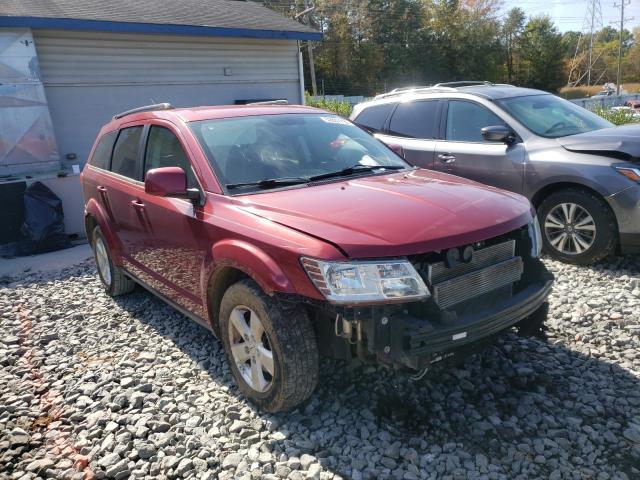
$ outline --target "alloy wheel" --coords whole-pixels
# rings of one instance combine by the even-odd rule
[[[594,244],[596,236],[596,225],[594,220],[587,210],[575,203],[561,203],[553,208],[549,212],[544,220],[544,229],[548,240],[552,247],[564,254],[575,255],[581,254],[587,250]]]
[[[273,352],[267,335],[258,315],[252,310],[247,307],[240,305],[232,310],[229,321],[229,340],[233,359],[244,381],[253,389],[258,392],[265,392],[271,386],[275,374]]]
[[[111,271],[108,254],[106,248],[102,239],[98,237],[95,242],[95,250],[96,260],[99,272],[103,280],[107,286],[111,286]]]

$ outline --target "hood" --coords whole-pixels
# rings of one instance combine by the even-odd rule
[[[425,170],[414,170],[410,172],[366,177],[301,188],[237,197],[238,207],[251,213],[332,243],[351,258],[366,258],[410,255],[429,252],[480,241],[500,235],[525,225],[531,218],[531,206],[527,199],[519,195],[485,186],[472,181],[449,175]]]
[[[571,151],[589,153],[616,154],[620,157],[626,160],[640,159],[640,124],[631,124],[627,125],[602,129],[556,139],[564,148]]]

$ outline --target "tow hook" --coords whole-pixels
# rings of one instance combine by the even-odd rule
[[[357,322],[354,320],[349,320],[345,318],[341,315],[337,313],[335,321],[335,335],[339,337],[347,339],[349,343],[353,345],[357,343],[354,337],[354,332],[357,328]]]

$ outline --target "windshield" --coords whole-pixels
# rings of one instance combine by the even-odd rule
[[[316,178],[326,178],[354,175],[386,173],[399,169],[409,168],[408,164],[378,140],[344,118],[330,114],[284,114],[243,117],[192,122],[190,126],[206,153],[209,161],[221,182],[233,193],[244,193],[312,181]]]
[[[496,101],[501,107],[526,127],[537,135],[549,138],[555,138],[582,133],[605,128],[613,127],[614,125],[595,114],[577,105],[553,95],[545,95],[523,96],[504,99]]]

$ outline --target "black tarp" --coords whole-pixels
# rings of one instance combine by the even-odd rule
[[[20,229],[21,237],[18,241],[3,245],[0,252],[4,256],[22,256],[53,251],[69,247],[70,243],[64,228],[64,214],[61,200],[45,185],[40,182],[35,182],[25,189],[23,197],[24,211],[24,220]]]

